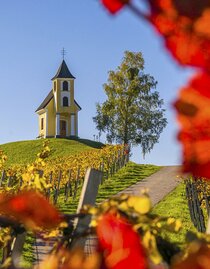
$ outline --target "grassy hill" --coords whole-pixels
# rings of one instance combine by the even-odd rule
[[[44,139],[40,139],[36,140],[33,140],[13,142],[0,145],[0,149],[4,151],[8,158],[7,162],[7,166],[15,165],[19,165],[33,162],[35,160],[36,156],[41,150]],[[50,143],[49,145],[51,152],[49,159],[52,159],[56,157],[63,156],[80,153],[80,152],[102,147],[103,145],[102,143],[89,140],[85,139],[69,140],[71,139],[57,139],[53,138],[49,139]]]

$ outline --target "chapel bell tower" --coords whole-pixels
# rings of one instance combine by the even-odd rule
[[[63,60],[57,71],[55,75],[52,79],[52,89],[40,106],[36,111],[39,116],[39,137],[62,137],[66,138],[71,137],[78,137],[78,111],[82,110],[74,98],[74,82],[75,78],[69,70],[67,65],[64,59]]]

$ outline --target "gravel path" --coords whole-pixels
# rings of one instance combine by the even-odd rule
[[[145,189],[149,189],[149,195],[151,199],[152,203],[153,206],[159,202],[179,184],[178,179],[177,177],[181,175],[180,168],[180,166],[167,166],[162,168],[157,172],[152,175],[133,185],[118,193],[120,194],[124,193],[132,195],[138,195],[142,192],[141,191]]]

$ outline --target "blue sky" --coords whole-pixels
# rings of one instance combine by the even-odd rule
[[[93,139],[93,135],[98,133],[91,118],[95,115],[95,102],[104,102],[106,97],[101,86],[107,81],[107,72],[114,69],[120,64],[125,50],[142,51],[145,61],[145,72],[153,75],[158,82],[157,90],[165,101],[166,115],[169,123],[162,134],[159,144],[155,145],[154,149],[143,161],[140,147],[133,149],[132,159],[139,163],[151,163],[163,165],[179,164],[181,155],[179,145],[176,141],[177,126],[174,113],[170,105],[176,96],[179,88],[186,83],[191,71],[185,70],[176,65],[163,48],[162,42],[152,27],[132,14],[129,10],[125,9],[113,18],[103,9],[98,0],[23,0],[15,1],[1,1],[0,16],[0,33],[1,37],[0,48],[0,78],[1,82],[0,97],[0,109],[1,113],[0,122],[1,129],[0,144],[14,141],[35,139],[38,134],[38,117],[34,112],[51,89],[51,79],[57,71],[62,59],[60,51],[63,47],[68,51],[65,59],[70,70],[75,77],[75,98],[82,108],[79,117],[79,137]]]

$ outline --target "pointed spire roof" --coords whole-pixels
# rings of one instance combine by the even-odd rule
[[[57,78],[70,78],[75,79],[75,78],[71,73],[68,68],[66,63],[65,60],[63,60],[56,74],[52,79],[53,80]]]

